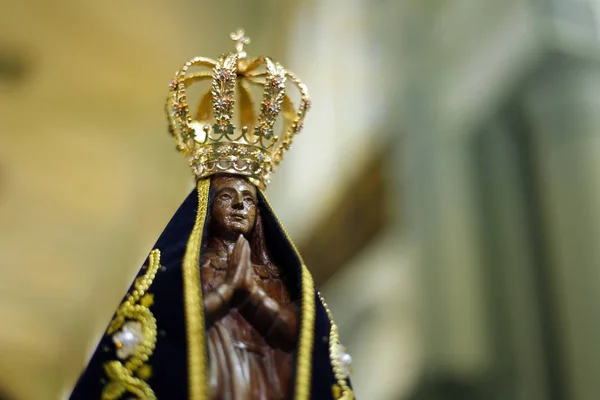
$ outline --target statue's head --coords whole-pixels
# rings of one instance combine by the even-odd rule
[[[229,175],[217,175],[212,178],[213,199],[211,210],[211,227],[215,235],[224,239],[234,240],[241,234],[249,238],[254,227],[256,218],[258,201],[256,187],[245,178]]]

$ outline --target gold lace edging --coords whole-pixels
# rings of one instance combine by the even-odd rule
[[[329,350],[330,360],[335,377],[337,383],[332,387],[332,393],[335,399],[348,400],[354,399],[354,395],[346,380],[346,376],[343,372],[337,350],[337,347],[340,343],[339,339],[338,328],[334,321],[333,316],[328,306],[320,292],[318,292],[318,296],[326,311],[330,323]]]
[[[104,364],[104,369],[110,381],[105,385],[102,395],[102,400],[116,400],[126,393],[130,393],[141,399],[157,399],[154,393],[145,380],[150,376],[150,367],[146,363],[155,349],[157,337],[157,327],[156,320],[149,308],[152,302],[152,296],[146,293],[153,281],[160,266],[160,251],[156,249],[149,254],[149,261],[146,272],[135,280],[133,291],[119,307],[106,333],[108,335],[113,335],[128,321],[140,322],[143,338],[136,348],[134,353],[124,362],[116,360],[110,361]]]
[[[188,242],[183,262],[183,282],[188,349],[188,383],[190,400],[204,400],[206,396],[206,368],[205,327],[203,302],[199,268],[199,261],[204,224],[206,218],[210,185],[210,178],[198,180],[197,186],[198,192],[198,209],[194,226]]]
[[[266,204],[282,230],[286,238],[292,247],[302,266],[301,277],[302,281],[301,306],[302,313],[301,318],[300,330],[297,361],[295,394],[294,400],[308,400],[310,396],[312,364],[312,352],[314,344],[315,304],[315,291],[313,279],[294,243],[282,224],[274,212],[262,190],[261,191]]]

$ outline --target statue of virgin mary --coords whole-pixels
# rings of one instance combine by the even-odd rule
[[[222,55],[217,61],[200,57],[191,60],[175,75],[167,104],[170,131],[195,174],[197,185],[173,216],[126,294],[71,395],[71,400],[114,399],[189,399],[193,400],[284,399],[353,399],[353,394],[348,376],[350,359],[339,342],[337,328],[300,255],[267,201],[263,190],[301,126],[309,104],[306,88],[292,73],[265,57],[248,60],[242,46],[249,42],[241,30],[231,36],[236,43],[236,52]],[[211,89],[201,99],[195,119],[190,116],[186,90],[191,83],[212,79]],[[264,95],[258,112],[253,115],[252,100],[249,89],[251,85],[262,87]],[[286,82],[298,86],[301,97],[297,110],[286,92]],[[273,133],[275,118],[283,116],[283,133],[277,137]],[[235,102],[242,126],[240,130],[232,123]],[[192,67],[209,67],[210,71],[190,72]]]

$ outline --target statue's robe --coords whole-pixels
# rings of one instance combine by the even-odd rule
[[[291,376],[294,357],[295,343],[281,343],[282,341],[264,337],[242,314],[237,307],[227,307],[226,315],[216,315],[212,321],[207,318],[206,330],[208,360],[207,379],[208,390],[213,394],[212,398],[220,400],[250,399],[263,400],[284,400],[290,397],[291,389]],[[214,238],[202,256],[201,273],[203,293],[211,292],[225,282],[227,271],[227,250],[219,239]],[[280,306],[297,312],[297,301],[292,302],[279,271],[270,269],[263,265],[253,265],[254,281]]]
[[[222,368],[214,355],[219,347],[223,348],[231,338],[218,337],[214,324],[205,320],[202,311],[198,310],[198,318],[192,313],[194,300],[186,297],[185,286],[197,285],[206,291],[218,278],[215,270],[205,271],[202,260],[210,259],[210,255],[200,254],[192,260],[196,269],[199,282],[190,281],[185,261],[194,247],[192,241],[206,240],[205,213],[209,209],[208,180],[200,182],[179,208],[157,241],[149,257],[131,286],[72,392],[70,399],[75,400],[148,398],[209,400],[213,398],[215,385],[231,385],[226,379],[235,379],[234,372],[219,383],[211,382],[215,368]],[[261,191],[258,191],[258,208],[261,215],[267,249],[273,263],[278,266],[286,277],[286,291],[281,290],[283,283],[276,277],[269,277],[264,283],[271,286],[269,294],[273,296],[280,290],[278,301],[285,306],[296,306],[298,317],[297,342],[290,352],[266,348],[267,356],[274,360],[287,360],[287,367],[279,371],[284,382],[272,392],[276,399],[283,393],[294,399],[335,399],[339,393],[339,382],[334,375],[330,354],[331,322],[310,275],[301,258]],[[121,345],[127,338],[119,335],[131,321],[137,323],[136,328],[143,333],[141,346],[134,346],[133,350]],[[257,374],[274,373],[262,359],[257,372],[255,361],[245,360],[242,365]],[[230,353],[229,361],[234,362],[240,353]],[[203,335],[191,327],[201,324]],[[191,367],[202,374],[190,374]],[[204,263],[204,267],[215,269],[208,264]]]

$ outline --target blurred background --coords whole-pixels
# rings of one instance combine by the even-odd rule
[[[172,74],[193,55],[215,57],[234,48],[227,35],[242,26],[253,41],[247,48],[250,56],[269,55],[291,69],[308,85],[313,101],[304,129],[267,191],[275,210],[294,238],[332,310],[354,362],[353,382],[358,399],[446,399],[589,400],[600,398],[600,4],[599,0],[318,0],[188,1],[0,0],[0,398],[4,400],[55,400],[69,392],[130,282],[168,220],[194,185],[187,166],[167,133],[163,107]]]

